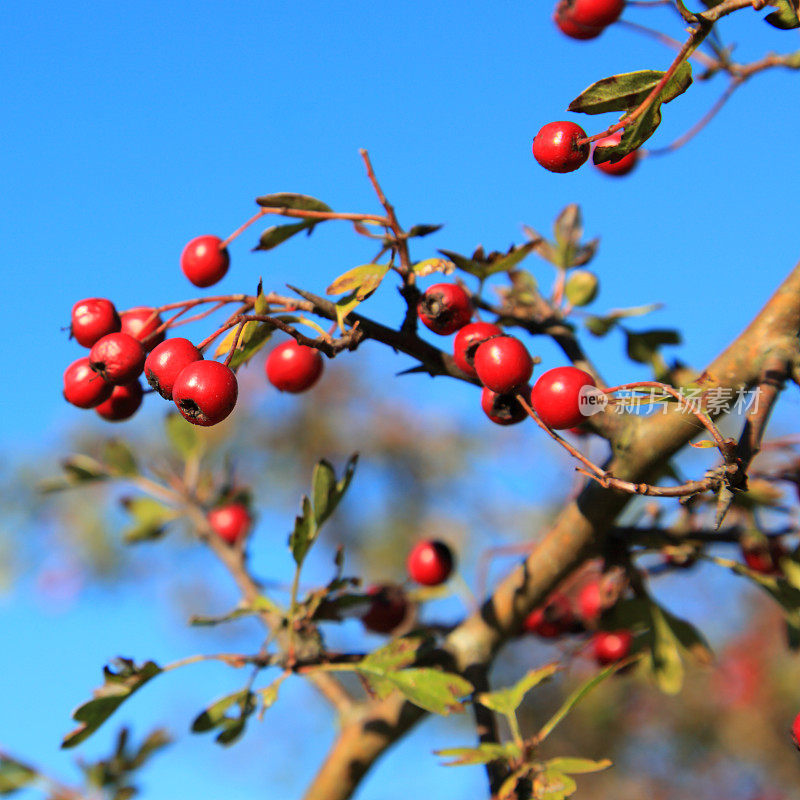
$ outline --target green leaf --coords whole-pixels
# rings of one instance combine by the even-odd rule
[[[260,702],[258,714],[259,720],[263,719],[264,714],[277,700],[280,686],[288,675],[282,674],[268,686],[258,690],[257,694]]]
[[[167,524],[180,516],[179,512],[150,497],[123,498],[122,504],[134,519],[134,524],[126,528],[123,532],[123,540],[129,544],[160,538],[164,533]]]
[[[203,444],[197,432],[197,428],[186,420],[178,412],[168,413],[165,419],[165,427],[168,440],[177,453],[183,458],[188,459],[196,456],[203,450]]]
[[[626,348],[629,359],[638,363],[651,364],[660,347],[664,345],[676,345],[681,343],[681,336],[677,331],[669,329],[655,329],[639,332],[635,332],[624,329],[627,340]]]
[[[509,716],[513,715],[523,700],[528,691],[554,675],[559,669],[558,664],[551,664],[529,672],[514,686],[507,688],[478,694],[476,698],[480,704],[497,712]]]
[[[429,258],[412,265],[412,271],[419,277],[424,277],[439,272],[447,275],[452,273],[455,269],[455,263],[449,260],[440,258]]]
[[[713,662],[713,653],[708,642],[701,632],[693,625],[687,621],[675,616],[662,607],[662,612],[673,634],[682,648],[691,654],[702,664],[709,664]]]
[[[593,760],[584,758],[562,757],[547,760],[543,765],[546,770],[568,774],[583,774],[596,772],[604,770],[612,766],[613,762],[609,759]]]
[[[289,538],[289,546],[297,566],[301,566],[308,551],[316,538],[318,532],[311,503],[308,497],[304,495],[301,501],[301,515],[296,517],[294,528]]]
[[[517,744],[512,741],[504,744],[492,743],[485,743],[475,747],[466,747],[450,748],[434,751],[434,754],[443,758],[452,758],[453,760],[441,763],[445,766],[455,766],[485,764],[495,761],[509,761],[520,757],[520,750]]]
[[[9,795],[22,788],[34,782],[39,778],[39,774],[35,770],[20,762],[7,756],[0,756],[0,795]]]
[[[130,761],[129,765],[130,769],[134,769],[138,768],[148,761],[150,757],[160,750],[172,743],[172,739],[168,732],[162,728],[157,728],[148,735],[137,750],[136,754]]]
[[[651,627],[648,639],[650,647],[649,664],[657,685],[662,692],[672,695],[676,694],[682,689],[684,670],[678,650],[678,641],[669,624],[662,610],[658,604],[652,601],[649,605],[651,621]]]
[[[105,442],[103,449],[103,459],[106,464],[113,469],[115,473],[125,476],[135,475],[139,472],[134,454],[125,442],[119,439],[112,439]]]
[[[459,713],[463,711],[462,699],[472,693],[473,685],[460,676],[430,668],[411,668],[387,673],[383,677],[402,693],[409,701],[430,712],[445,715],[455,712]]]
[[[444,226],[440,224],[418,224],[413,226],[407,233],[407,238],[418,237],[425,237],[440,230]]]
[[[389,264],[377,264],[371,263],[352,268],[337,278],[326,290],[326,294],[337,294],[348,293],[360,302],[367,298],[370,294],[376,290],[389,270]]]
[[[88,483],[107,480],[110,476],[104,464],[89,456],[78,454],[63,460],[61,466],[64,474],[58,477],[43,480],[38,485],[38,491],[42,493],[50,493],[73,488]]]
[[[258,615],[264,610],[268,610],[276,613],[280,613],[279,609],[272,601],[265,597],[261,596],[258,603],[253,606],[239,606],[228,613],[220,616],[212,616],[194,615],[190,617],[189,624],[193,626],[212,626],[225,623],[249,616]],[[261,608],[257,607],[260,605],[264,606]]]
[[[555,769],[546,769],[537,776],[534,785],[535,797],[539,800],[563,800],[573,794],[577,788],[575,781],[567,775]]]
[[[454,252],[441,249],[437,251],[453,262],[458,268],[471,274],[480,277],[483,275],[484,266],[481,262],[466,257]]]
[[[622,660],[606,668],[594,676],[572,692],[559,708],[540,730],[536,737],[539,742],[543,741],[574,707],[593,689],[611,675],[628,664],[630,660]]]
[[[236,369],[250,360],[270,338],[275,328],[268,322],[249,321],[243,327],[238,339],[237,346],[229,365],[232,369]],[[233,346],[237,335],[238,326],[230,329],[217,347],[215,356],[227,355]],[[258,289],[253,311],[256,315],[265,315],[269,313],[270,307],[263,292],[262,285],[259,281]]]
[[[364,670],[378,674],[383,674],[407,667],[414,663],[417,659],[421,649],[430,645],[433,641],[432,637],[420,634],[415,634],[394,639],[366,656],[360,663],[360,667]]]
[[[642,70],[634,72],[614,75],[600,80],[592,84],[570,103],[568,110],[588,114],[596,114],[608,112],[621,112],[633,109],[642,103],[666,74],[662,71],[650,70]],[[685,61],[665,86],[656,102],[656,106],[670,101],[684,92],[691,83],[691,69]]]
[[[580,208],[577,204],[573,203],[565,207],[559,214],[554,223],[554,233],[557,245],[561,248],[570,248],[574,249],[579,243],[583,235],[583,229],[582,216]]]
[[[777,10],[771,13],[764,18],[766,22],[775,27],[782,30],[794,29],[800,27],[800,22],[798,15],[797,3],[790,0],[773,0],[773,4],[777,6]]]
[[[72,718],[81,725],[65,736],[61,744],[61,748],[70,748],[85,740],[101,726],[124,701],[163,670],[153,661],[148,661],[137,667],[131,659],[118,658],[112,663],[116,670],[115,672],[110,665],[103,668],[105,683],[93,692],[93,699],[79,706],[73,713]]]
[[[357,297],[355,291],[337,300],[335,307],[337,318],[337,322],[341,331],[345,333],[345,318],[360,304],[361,300]]]
[[[296,210],[305,210],[329,212],[333,210],[323,202],[315,198],[305,195],[293,193],[275,193],[256,198],[257,204],[263,207],[272,208],[286,208]]]
[[[261,234],[258,245],[253,250],[254,252],[259,251],[267,251],[273,249],[298,233],[307,229],[309,236],[318,222],[309,220],[296,223],[277,225],[269,227]]]
[[[191,726],[191,731],[197,733],[206,732],[215,729],[221,729],[216,738],[217,743],[225,745],[231,744],[239,738],[245,729],[247,719],[256,709],[255,694],[247,690],[242,690],[226,696],[215,702],[196,717]],[[238,714],[230,717],[227,712],[233,708],[238,708]]]

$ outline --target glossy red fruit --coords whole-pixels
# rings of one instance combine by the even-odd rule
[[[93,408],[109,398],[114,387],[106,381],[90,367],[89,357],[83,357],[70,364],[64,372],[64,387],[63,394],[66,400],[77,407],[85,409]]]
[[[106,335],[97,341],[90,350],[89,357],[92,369],[100,375],[109,383],[116,385],[128,384],[138,378],[144,367],[146,352],[140,341],[126,333],[119,332]]]
[[[527,418],[528,414],[516,398],[517,391],[505,394],[498,394],[485,387],[482,389],[481,408],[493,423],[503,426],[509,426],[520,422]],[[517,392],[529,400],[531,388],[527,385]]]
[[[781,573],[780,560],[787,553],[780,539],[771,538],[766,541],[750,542],[743,544],[741,548],[742,556],[748,567],[754,571],[766,575],[776,575]]]
[[[595,622],[600,616],[604,608],[605,603],[601,587],[600,581],[594,580],[583,586],[577,596],[577,603],[580,615],[582,619],[589,623]]]
[[[218,536],[229,544],[234,545],[248,534],[252,524],[252,518],[247,507],[243,503],[235,502],[212,509],[207,515],[207,520],[211,528]]]
[[[219,237],[211,235],[205,235],[194,238],[187,244],[182,252],[180,260],[181,268],[185,276],[196,286],[203,288],[216,284],[223,278],[229,267],[230,260],[227,248],[221,248],[222,241]]]
[[[412,549],[407,558],[407,571],[412,580],[426,586],[435,586],[444,583],[449,577],[453,569],[454,561],[451,549],[443,542],[436,540],[425,540],[417,543]]]
[[[533,361],[524,344],[513,336],[500,336],[488,340],[478,346],[473,360],[476,373],[481,382],[489,389],[501,395],[525,384],[530,380],[533,370]]]
[[[298,344],[295,340],[290,340],[278,346],[271,351],[265,363],[265,371],[268,381],[278,390],[291,393],[299,393],[305,391],[314,385],[322,374],[324,366],[321,353],[314,348]]]
[[[592,647],[596,661],[601,665],[605,666],[616,662],[628,656],[630,652],[633,637],[630,631],[624,629],[616,631],[599,631],[592,637]]]
[[[569,18],[575,23],[582,26],[593,28],[604,28],[613,23],[619,18],[625,8],[625,0],[560,0],[556,9],[556,15]]]
[[[96,413],[108,421],[122,421],[131,417],[141,405],[143,397],[143,391],[138,379],[126,384],[114,386],[110,397],[103,403],[95,407]]]
[[[534,156],[539,164],[550,171],[558,173],[567,173],[578,169],[588,159],[590,152],[590,143],[578,144],[579,140],[586,138],[586,132],[578,125],[569,121],[557,121],[549,123],[542,127],[533,140],[532,151]]]
[[[794,743],[796,747],[800,750],[800,713],[795,718],[792,724],[792,738]]]
[[[163,321],[159,315],[154,313],[154,309],[150,307],[137,307],[120,313],[121,331],[128,334],[141,341],[148,352],[165,339],[165,331],[160,332],[157,336],[151,336],[161,325]]]
[[[614,176],[623,176],[628,174],[636,167],[639,157],[639,150],[634,150],[626,155],[621,159],[613,163],[608,161],[598,164],[593,164],[597,169],[607,175]],[[623,132],[619,131],[599,140],[594,143],[594,148],[617,145],[621,140]]]
[[[491,323],[479,321],[467,324],[458,330],[454,339],[453,350],[454,360],[459,368],[467,375],[471,377],[477,377],[473,364],[474,354],[478,344],[493,336],[502,335],[502,329]]]
[[[234,409],[238,395],[238,382],[232,370],[220,362],[203,360],[194,362],[183,368],[176,379],[172,391],[172,398],[183,417],[192,423],[201,426],[212,426],[227,418]]]
[[[586,416],[581,409],[581,390],[588,386],[595,387],[595,382],[590,374],[575,367],[568,366],[555,368],[547,371],[538,379],[533,388],[531,396],[532,406],[542,421],[551,429],[560,430],[575,427],[585,420]]]
[[[101,338],[106,335],[120,330],[121,322],[114,305],[108,300],[104,298],[87,298],[74,304],[71,315],[71,333],[73,338],[84,347],[90,348]]]
[[[366,594],[372,597],[372,601],[367,611],[362,617],[362,622],[367,629],[373,632],[385,634],[390,633],[400,626],[405,619],[408,611],[408,603],[404,592],[401,587],[393,585],[373,585],[368,588]]]
[[[569,14],[559,13],[558,6],[553,18],[558,28],[566,35],[571,38],[578,40],[590,40],[598,37],[603,31],[605,27],[593,27],[582,25],[575,22]]]
[[[181,371],[190,364],[204,359],[202,353],[186,338],[177,337],[166,340],[155,346],[146,359],[144,369],[145,377],[152,388],[167,400],[171,400],[174,384]]]
[[[469,296],[463,288],[457,284],[439,283],[428,288],[420,300],[417,309],[419,318],[425,326],[435,333],[442,335],[449,335],[460,329],[470,321],[473,311],[471,300]]]
[[[544,606],[533,610],[524,621],[523,626],[526,631],[537,635],[543,638],[556,638],[568,632],[573,627],[575,620],[571,604],[568,598],[559,591],[550,596]]]

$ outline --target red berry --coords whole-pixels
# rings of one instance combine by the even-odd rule
[[[575,367],[568,366],[555,368],[547,371],[539,378],[533,388],[531,398],[532,406],[544,424],[555,430],[572,428],[584,421],[587,415],[582,412],[581,398],[583,389],[588,386],[595,387],[595,382],[590,374]]]
[[[205,235],[194,238],[187,244],[182,252],[180,262],[183,273],[194,285],[203,288],[216,284],[224,277],[228,269],[230,261],[227,248],[221,247],[222,241],[219,237],[211,235]]]
[[[193,424],[204,426],[211,426],[220,422],[230,415],[235,406],[238,394],[238,385],[236,377],[232,370],[220,362],[203,360],[190,363],[177,375],[172,392],[172,398],[183,417]]]
[[[578,40],[588,40],[596,38],[603,32],[604,27],[592,27],[579,24],[566,14],[559,13],[558,6],[553,18],[557,26],[563,33],[571,38]]]
[[[639,150],[634,150],[614,163],[607,161],[594,165],[597,169],[605,174],[612,176],[623,176],[629,174],[634,168],[638,162],[639,156]],[[616,132],[595,142],[594,148],[615,145],[621,141],[622,135],[621,131]]]
[[[539,164],[550,171],[558,173],[566,173],[576,170],[588,159],[590,152],[590,143],[578,144],[579,140],[586,138],[586,132],[578,125],[569,121],[555,121],[547,124],[540,129],[533,141],[532,150],[534,156]]]
[[[95,407],[97,414],[109,421],[122,421],[128,419],[137,411],[141,404],[143,396],[143,391],[139,381],[135,380],[127,384],[114,386],[110,397],[103,403]]]
[[[624,629],[616,631],[599,631],[592,637],[592,645],[596,661],[601,665],[605,666],[625,658],[630,652],[633,637],[630,631]]]
[[[408,610],[408,603],[401,587],[390,585],[373,585],[368,588],[366,594],[372,597],[372,601],[367,611],[362,617],[362,622],[367,629],[373,632],[385,634],[390,633],[394,630],[405,620]]]
[[[291,393],[299,393],[305,391],[314,385],[322,374],[324,366],[322,356],[319,351],[311,347],[301,345],[294,340],[290,340],[278,346],[271,351],[265,363],[265,370],[267,378],[272,385],[279,390]]]
[[[530,379],[533,371],[533,361],[526,348],[520,340],[510,336],[500,336],[484,341],[476,350],[473,362],[478,377],[485,386],[497,393],[504,394],[527,383]]]
[[[795,718],[792,724],[792,738],[794,743],[796,747],[800,750],[800,713]]]
[[[115,307],[109,300],[102,298],[89,298],[77,302],[73,307],[71,315],[71,334],[82,346],[90,348],[101,338],[107,334],[119,331],[121,323]]]
[[[120,332],[106,335],[97,341],[90,350],[89,357],[92,369],[98,373],[108,382],[115,385],[131,383],[142,373],[146,356],[145,350],[141,342],[128,334]]]
[[[167,340],[157,345],[146,358],[144,370],[145,376],[151,387],[167,400],[171,400],[175,381],[183,368],[196,361],[203,360],[203,356],[200,352],[188,339],[177,337]]]
[[[555,11],[557,16],[568,18],[578,25],[591,28],[604,28],[616,21],[624,10],[625,0],[560,0]]]
[[[493,336],[502,335],[502,331],[498,326],[491,323],[478,321],[478,322],[470,323],[459,329],[455,337],[453,347],[453,357],[458,367],[467,375],[471,377],[477,377],[473,364],[475,351],[480,343]]]
[[[149,307],[137,307],[120,313],[121,331],[128,334],[141,341],[147,350],[151,350],[165,339],[165,332],[163,331],[153,338],[152,334],[164,322],[159,315],[155,313],[154,309]]]
[[[751,570],[766,575],[776,575],[781,573],[780,560],[787,553],[780,539],[772,538],[766,541],[749,542],[742,545],[741,550],[744,561]]]
[[[594,580],[585,584],[578,594],[577,599],[578,606],[582,619],[590,623],[596,621],[604,610],[605,602],[599,580]]]
[[[451,549],[443,542],[436,540],[426,540],[417,543],[408,555],[407,562],[407,568],[409,576],[418,583],[427,586],[434,586],[444,583],[449,577],[455,564]]]
[[[235,502],[215,508],[208,512],[207,519],[210,526],[217,535],[229,544],[233,545],[248,534],[252,523],[252,518],[247,507],[241,503]]]
[[[498,425],[507,426],[518,423],[527,418],[528,414],[516,398],[516,393],[498,394],[485,387],[482,391],[481,404],[483,410],[490,420]],[[526,386],[519,389],[519,393],[526,398],[530,399],[530,386]]]
[[[524,621],[523,626],[526,631],[537,635],[543,638],[555,638],[569,631],[574,624],[574,616],[571,604],[568,598],[559,591],[551,595],[544,606],[533,610]]]
[[[63,393],[66,400],[77,407],[86,409],[95,407],[109,398],[114,388],[92,369],[88,357],[83,357],[70,364],[64,372],[64,388]]]
[[[418,303],[418,316],[425,326],[435,333],[442,335],[449,335],[460,329],[470,321],[473,311],[470,297],[462,287],[457,284],[439,283],[428,288]]]

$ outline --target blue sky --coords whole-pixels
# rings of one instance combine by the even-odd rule
[[[709,360],[750,319],[797,259],[798,89],[798,74],[774,70],[750,81],[696,140],[670,157],[646,160],[628,179],[611,180],[589,167],[567,176],[548,174],[533,161],[529,144],[540,126],[554,119],[573,118],[594,134],[614,120],[566,114],[566,106],[588,83],[616,72],[668,66],[672,53],[660,44],[613,27],[592,43],[573,43],[559,34],[542,2],[248,2],[32,2],[5,7],[0,72],[4,103],[0,121],[0,224],[6,244],[2,328],[9,345],[0,412],[0,458],[12,458],[58,445],[63,427],[85,418],[60,398],[63,368],[82,353],[63,331],[73,302],[88,296],[109,296],[120,308],[169,302],[194,296],[178,267],[179,252],[188,239],[207,232],[225,236],[253,213],[256,195],[294,190],[319,197],[338,211],[378,210],[357,153],[368,147],[381,182],[404,224],[445,223],[444,231],[419,243],[414,257],[429,257],[439,248],[469,253],[478,243],[495,250],[523,240],[523,222],[547,233],[558,210],[571,201],[582,204],[587,235],[603,238],[594,266],[603,286],[594,311],[662,300],[666,307],[633,327],[680,327],[686,343],[672,352],[697,366]],[[5,663],[0,702],[10,727],[0,726],[0,743],[62,767],[68,759],[42,753],[41,742],[63,734],[64,711],[84,696],[112,645],[103,643],[104,614],[82,605],[77,621],[87,641],[65,634],[64,620],[17,596],[0,609],[4,627],[26,655],[23,662]],[[260,275],[271,288],[293,282],[321,292],[334,277],[374,255],[349,229],[325,227],[272,253],[250,253],[258,229],[236,241],[222,291],[253,291]],[[777,32],[747,9],[725,24],[741,61],[800,46],[796,32]],[[724,87],[721,78],[696,87],[664,109],[664,125],[651,143],[664,146],[698,119]],[[207,744],[201,758],[223,778],[212,795],[250,796],[253,770],[233,789],[226,783],[241,758],[263,758],[254,743],[222,752]],[[15,698],[31,693],[52,650],[80,654],[72,671],[28,709]],[[622,358],[622,340],[614,335],[589,345],[612,383],[645,376]],[[150,784],[149,798],[174,796],[179,787],[212,785],[194,774],[189,752]],[[155,632],[131,599],[98,597],[139,633],[142,653]],[[452,387],[409,377],[401,388],[424,407],[445,401]],[[625,16],[682,37],[680,24],[663,10],[635,9]],[[384,377],[410,365],[407,360],[371,348],[371,368]],[[790,390],[776,419],[780,429],[796,417],[798,400]],[[363,309],[376,315],[397,310],[389,289]],[[530,262],[544,284],[550,279],[547,264]],[[320,756],[305,755],[303,772]],[[470,411],[458,393],[458,414]]]

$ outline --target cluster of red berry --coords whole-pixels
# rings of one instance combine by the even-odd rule
[[[625,0],[559,0],[554,11],[553,19],[560,30],[569,37],[579,40],[593,39],[599,36],[605,29],[619,18],[625,6]]]
[[[526,419],[527,413],[516,397],[522,395],[548,427],[559,430],[575,427],[586,419],[580,408],[581,389],[596,385],[592,376],[576,367],[558,367],[545,372],[531,389],[529,382],[533,372],[534,363],[524,344],[517,338],[507,335],[497,325],[486,322],[471,322],[473,309],[470,297],[459,284],[439,283],[428,288],[419,302],[418,315],[422,322],[435,333],[445,336],[457,332],[454,340],[453,357],[458,367],[469,377],[477,377],[483,385],[481,404],[486,415],[498,425],[511,425]]]

